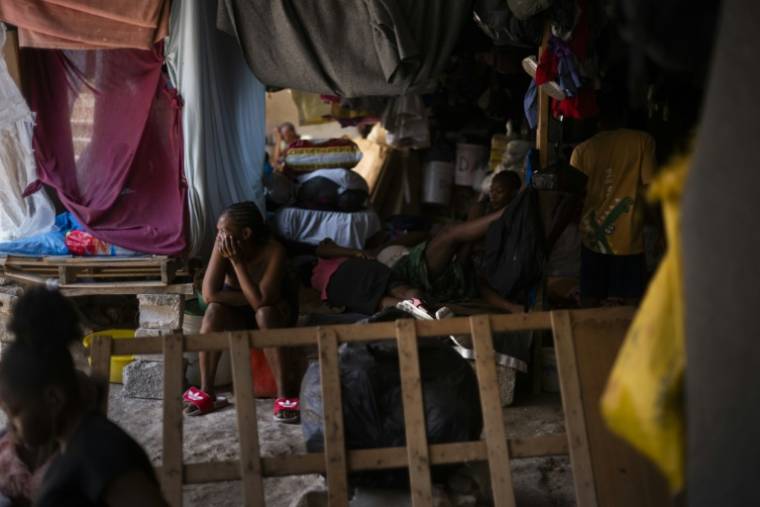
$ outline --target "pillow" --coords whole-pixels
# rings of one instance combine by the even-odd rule
[[[362,153],[357,145],[349,139],[329,139],[331,140],[318,141],[300,140],[290,144],[285,153],[285,165],[286,171],[301,173],[326,168],[354,168],[362,158]]]

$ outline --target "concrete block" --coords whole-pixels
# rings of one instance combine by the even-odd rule
[[[15,304],[22,292],[20,287],[16,286],[10,286],[8,287],[0,287],[0,314],[5,315],[10,315]]]
[[[162,399],[163,395],[163,363],[141,359],[137,359],[125,367],[123,371],[123,393],[128,397],[133,398],[156,399]]]
[[[158,294],[154,295],[138,295],[139,309],[139,322],[141,328],[152,329],[181,329],[183,324],[184,304],[184,297],[180,295],[168,294]]]
[[[170,328],[145,328],[139,327],[135,332],[135,338],[152,337],[157,337],[183,333],[182,332],[182,329]]]

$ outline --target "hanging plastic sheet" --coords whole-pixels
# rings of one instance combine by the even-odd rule
[[[653,184],[650,195],[662,200],[668,244],[668,250],[646,293],[627,335],[611,373],[601,403],[602,413],[609,427],[655,463],[666,477],[673,492],[680,490],[684,484],[685,452],[685,431],[683,386],[686,362],[683,293],[683,277],[681,235],[681,196],[691,161],[686,157],[682,157],[663,170]]]
[[[6,0],[0,2],[0,19],[19,27],[20,46],[55,49],[98,49],[129,48],[151,50],[154,44],[162,40],[167,35],[169,8],[169,0]]]
[[[185,105],[182,120],[185,142],[185,172],[189,186],[190,237],[192,254],[201,256],[210,253],[215,235],[218,216],[230,204],[241,201],[254,201],[264,213],[264,195],[262,179],[265,138],[265,90],[247,66],[240,49],[234,38],[217,30],[215,26],[216,1],[196,1],[178,0],[173,3],[171,21],[171,34],[167,47],[167,62],[171,79],[183,97]]]
[[[51,202],[45,194],[40,192],[25,198],[22,194],[27,185],[36,179],[36,167],[32,150],[32,142],[33,116],[16,85],[9,73],[1,51],[5,41],[6,27],[0,22],[0,241],[7,241],[47,232],[52,228],[54,220],[54,212]]]
[[[151,51],[118,49],[110,50],[72,51],[26,49],[21,52],[23,67],[30,84],[29,104],[38,117],[33,138],[39,181],[28,188],[27,194],[41,189],[43,183],[55,189],[62,203],[94,237],[130,250],[156,254],[177,255],[185,249],[185,211],[186,191],[182,168],[182,134],[180,120],[181,103],[174,90],[170,90],[162,73],[162,45]]]

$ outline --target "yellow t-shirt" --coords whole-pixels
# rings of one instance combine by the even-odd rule
[[[655,141],[649,134],[635,130],[619,129],[610,131],[603,131],[576,147],[572,153],[570,164],[588,176],[587,189],[580,229],[584,246],[598,253],[618,255],[630,255],[643,253],[643,239],[644,197],[643,187],[652,179],[655,168]]]

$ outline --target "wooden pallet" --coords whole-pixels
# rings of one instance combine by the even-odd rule
[[[431,466],[470,462],[488,462],[494,506],[515,507],[510,463],[511,459],[570,454],[578,506],[665,505],[658,493],[642,502],[641,492],[657,490],[649,486],[650,477],[637,472],[644,464],[629,459],[622,468],[618,456],[633,452],[617,443],[613,454],[608,453],[610,434],[589,435],[586,422],[590,412],[598,411],[598,399],[587,395],[589,381],[597,392],[605,379],[594,378],[615,360],[608,352],[615,351],[630,320],[631,311],[610,310],[599,313],[577,312],[581,317],[572,317],[568,311],[519,315],[484,315],[435,321],[403,321],[368,324],[221,333],[119,340],[97,336],[92,349],[93,376],[108,379],[111,355],[164,354],[163,465],[157,469],[166,499],[174,507],[182,506],[182,485],[241,480],[244,506],[264,506],[263,478],[317,473],[326,474],[329,506],[348,506],[348,473],[358,471],[409,468],[412,504],[416,507],[432,506]],[[256,406],[251,387],[250,347],[314,345],[318,345],[324,410],[325,452],[261,458],[258,440]],[[526,439],[508,438],[499,397],[491,332],[527,330],[553,330],[557,347],[567,434],[537,436]],[[398,345],[407,447],[349,450],[345,448],[337,346],[343,342],[363,342],[394,338]],[[484,425],[482,440],[430,445],[426,435],[417,347],[419,337],[470,334],[472,338]],[[183,460],[182,367],[183,352],[229,349],[231,353],[241,460],[185,464]],[[593,336],[582,339],[585,351],[592,351],[597,339],[608,342],[591,362],[598,367],[586,368],[589,358],[576,359],[576,331],[579,327]],[[605,494],[623,483],[629,496],[625,502]],[[615,337],[601,336],[598,332],[615,331]],[[599,486],[596,477],[607,482]],[[599,418],[591,414],[592,423]],[[593,428],[603,434],[604,428]]]
[[[0,258],[0,275],[23,284],[55,284],[65,293],[72,295],[104,291],[112,293],[142,293],[141,288],[148,292],[161,292],[161,288],[171,287],[177,278],[187,277],[187,272],[182,266],[179,260],[165,256],[125,257],[74,257],[68,256],[36,257],[6,256]],[[184,286],[179,292],[188,292]]]

